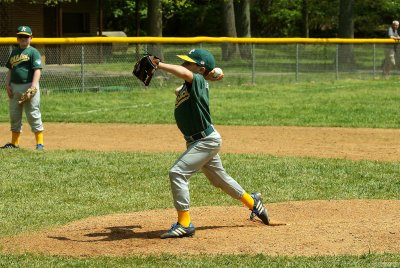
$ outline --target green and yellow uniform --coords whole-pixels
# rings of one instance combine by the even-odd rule
[[[11,83],[22,84],[27,83],[31,83],[33,78],[33,73],[34,69],[42,69],[41,56],[37,49],[30,46],[26,48],[20,48],[18,47],[13,50],[6,64],[6,68],[11,69]]]
[[[13,49],[7,61],[6,66],[9,70],[6,77],[6,87],[9,98],[9,109],[12,138],[11,142],[0,148],[19,148],[20,133],[22,132],[22,118],[23,110],[25,111],[26,117],[31,129],[35,134],[37,149],[43,149],[43,126],[40,109],[40,95],[39,82],[42,67],[41,56],[38,50],[30,45],[32,37],[32,32],[29,26],[20,26],[17,31],[17,39],[20,45]],[[21,104],[18,102],[25,91],[32,86],[37,87],[37,92],[30,100]]]
[[[174,113],[177,125],[181,132],[186,136],[191,136],[208,128],[212,123],[209,107],[209,87],[208,83],[201,74],[194,74],[193,81],[192,83],[185,82],[177,95]]]

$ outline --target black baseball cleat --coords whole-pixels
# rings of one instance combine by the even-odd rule
[[[2,149],[17,149],[20,147],[18,146],[17,146],[11,143],[8,143],[4,145],[5,146],[0,147]]]
[[[174,223],[176,224],[173,224],[170,230],[160,236],[161,239],[172,238],[192,237],[195,233],[195,228],[193,224],[191,222],[190,225],[187,227],[185,227],[178,223]]]
[[[252,220],[257,216],[265,225],[269,225],[270,221],[267,210],[262,203],[261,194],[257,192],[255,192],[251,194],[251,195],[254,200],[254,203],[252,211],[250,215],[250,220]]]

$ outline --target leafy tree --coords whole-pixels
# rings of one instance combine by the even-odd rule
[[[255,0],[251,10],[252,29],[253,29],[252,35],[260,37],[274,37],[299,36],[301,31],[300,21],[302,16],[301,9],[302,0],[281,0],[277,1],[269,0]]]
[[[221,21],[221,14],[219,6],[219,1],[211,0],[193,0],[191,1],[187,1],[178,6],[179,1],[169,1],[166,5],[163,1],[164,27],[163,32],[164,36],[223,36],[223,29]]]
[[[329,38],[337,37],[338,25],[339,4],[339,0],[322,0],[318,1],[308,1],[309,15],[309,37],[318,37]]]
[[[393,0],[389,1],[385,0],[364,0],[362,1],[355,1],[355,5],[354,24],[355,30],[354,34],[356,38],[382,38],[386,37],[387,28],[390,26],[393,20],[400,20],[400,0]]]
[[[159,0],[162,8],[162,36],[222,36],[226,35],[222,20],[224,13],[221,13],[221,1],[228,3],[233,1],[235,8],[235,25],[238,36],[271,37],[311,37],[330,38],[342,36],[339,32],[340,0],[217,0]],[[353,5],[354,38],[381,38],[386,36],[387,29],[393,20],[400,20],[400,0],[363,0],[355,1]],[[103,0],[103,21],[104,31],[111,30],[122,30],[129,36],[145,36],[150,35],[149,31],[148,0]],[[79,4],[79,0],[0,0],[0,5],[4,5],[23,2],[35,4],[43,4],[51,6],[67,2]],[[247,33],[241,32],[247,29]],[[247,7],[250,11],[246,12]]]
[[[63,2],[65,3],[66,2],[70,3],[73,2],[78,2],[78,0],[25,0],[26,3],[35,4],[43,4],[49,6],[53,6]],[[0,3],[12,3],[16,2],[16,0],[0,0]],[[21,0],[20,1],[17,2],[21,2]]]
[[[145,30],[142,30],[142,26],[140,24],[144,19],[147,15],[147,5],[146,1],[132,0],[103,0],[104,4],[104,21],[103,23],[105,31],[124,31],[128,36],[145,35]],[[139,29],[139,32],[136,31]]]

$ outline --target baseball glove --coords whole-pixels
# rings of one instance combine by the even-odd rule
[[[35,94],[37,93],[37,88],[33,86],[31,87],[27,90],[27,91],[22,94],[20,100],[19,99],[18,103],[21,104],[27,101],[30,101]]]
[[[143,82],[145,86],[149,85],[154,73],[158,67],[160,60],[158,57],[148,54],[143,57],[138,61],[136,63],[133,70],[132,74],[136,76],[137,78]]]

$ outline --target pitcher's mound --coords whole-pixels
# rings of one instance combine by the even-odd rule
[[[192,220],[197,229],[193,238],[169,239],[162,240],[158,237],[168,229],[176,218],[176,212],[172,209],[138,212],[90,218],[74,222],[59,228],[39,233],[8,238],[0,240],[3,250],[9,252],[32,252],[56,255],[81,256],[107,255],[112,256],[172,254],[184,255],[193,254],[256,254],[260,253],[270,255],[301,255],[305,256],[346,254],[357,255],[372,252],[380,253],[387,252],[400,253],[400,200],[336,200],[334,201],[307,201],[267,204],[272,224],[267,226],[258,221],[254,222],[249,220],[249,211],[243,207],[201,207],[191,208]]]

